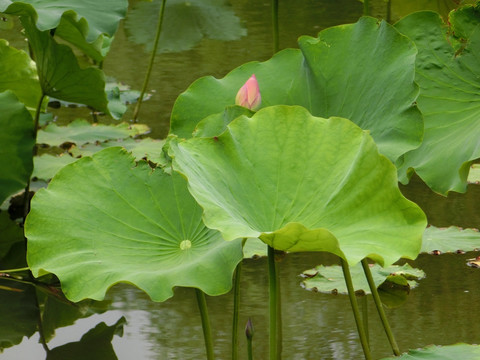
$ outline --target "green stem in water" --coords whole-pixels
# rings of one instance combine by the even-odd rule
[[[205,295],[200,289],[195,289],[198,305],[201,317],[203,331],[207,356],[207,360],[214,360],[213,343],[211,332],[210,322],[206,302]]]
[[[369,335],[368,316],[368,308],[367,297],[368,296],[364,295],[362,297],[361,295],[362,311],[362,319],[365,333],[366,335],[368,345],[369,343]]]
[[[269,318],[270,323],[269,330],[269,360],[277,360],[277,312],[278,308],[277,301],[277,272],[275,260],[275,256],[274,249],[268,245],[268,257],[269,279]]]
[[[46,95],[43,92],[42,94],[37,105],[34,122],[34,135],[35,143],[32,151],[32,155],[33,157],[37,155],[36,141],[39,124],[41,109],[43,101]],[[30,179],[29,179],[26,186],[24,196],[23,202],[24,208],[24,215],[23,222],[25,222],[25,220],[28,214],[30,206],[30,195],[29,197],[30,189]]]
[[[279,33],[278,12],[278,0],[272,0],[272,15],[273,35],[273,46],[274,54],[279,51]]]
[[[133,115],[133,121],[136,122],[143,99],[146,91],[153,67],[154,62],[156,54],[161,33],[164,15],[165,7],[167,0],[163,0],[159,14],[159,16],[156,33],[154,41],[154,44],[147,71],[141,91],[140,95],[135,107]]]
[[[240,284],[242,265],[242,261],[240,261],[236,268],[235,274],[234,291],[234,298],[233,317],[232,340],[232,360],[238,360],[238,330],[239,314],[240,292]],[[242,245],[246,242],[244,238]]]
[[[345,280],[348,291],[349,297],[353,312],[357,328],[364,354],[366,360],[371,360],[372,358],[369,347],[367,339],[361,317],[357,301],[350,272],[348,263],[343,259],[341,257],[341,264],[344,275]]]
[[[363,14],[364,16],[368,16],[370,15],[370,11],[369,0],[364,0],[363,3]]]
[[[252,322],[250,318],[249,318],[247,323],[245,331],[247,340],[247,346],[248,356],[248,360],[253,360],[253,347],[252,342],[253,344],[253,339],[254,331]]]
[[[391,23],[391,0],[388,0],[387,3],[387,8],[386,21],[389,23]]]
[[[369,265],[366,259],[363,259],[361,263],[369,285],[375,304],[383,325],[386,334],[391,346],[394,355],[398,356],[400,355],[400,351],[393,334],[387,319],[378,291],[373,279],[370,269]]]
[[[38,295],[35,291],[35,298],[36,306],[38,310],[38,329],[40,340],[39,340],[48,356],[49,352],[50,354],[50,350],[47,344],[46,338],[44,333],[43,322],[42,316],[38,299]]]

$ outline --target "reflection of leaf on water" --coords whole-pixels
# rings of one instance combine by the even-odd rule
[[[122,317],[114,324],[108,327],[104,322],[100,323],[94,328],[90,330],[84,335],[82,337],[80,341],[66,344],[53,349],[48,353],[47,360],[63,360],[67,359],[72,360],[82,360],[87,359],[94,360],[98,359],[105,360],[116,360],[117,358],[111,343],[114,335],[123,336],[123,326],[126,322],[126,318]]]
[[[431,10],[437,12],[446,18],[450,11],[459,7],[459,4],[463,4],[474,3],[474,0],[462,0],[464,1],[453,0],[392,0],[391,3],[392,14],[394,19],[399,19],[409,14],[417,11],[426,10]]]
[[[192,48],[205,37],[210,39],[227,41],[234,40],[246,35],[246,31],[241,25],[239,19],[226,4],[224,0],[169,0],[166,4],[164,22],[157,52],[159,53],[185,51]],[[161,0],[155,0],[151,3],[147,2],[139,2],[129,13],[125,22],[125,27],[130,41],[146,46],[147,52],[152,50],[159,12],[161,5]]]
[[[411,350],[407,353],[402,354],[402,356],[385,358],[382,360],[399,360],[442,359],[478,359],[480,355],[480,346],[461,343],[445,346],[431,345],[422,349]]]

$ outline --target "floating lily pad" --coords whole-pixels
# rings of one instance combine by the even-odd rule
[[[461,343],[446,346],[434,345],[429,346],[422,349],[412,350],[398,357],[393,357],[385,358],[382,360],[428,360],[456,360],[460,359],[465,360],[475,360],[480,358],[480,346]]]
[[[99,151],[105,148],[119,146],[123,147],[133,155],[137,161],[144,159],[159,165],[163,165],[165,161],[162,155],[162,148],[165,143],[165,140],[160,140],[148,138],[138,139],[127,138],[122,140],[112,141],[112,140],[95,144],[91,143],[83,145],[79,147],[75,146],[68,150],[75,157],[90,156]]]
[[[32,174],[33,178],[39,179],[47,181],[51,179],[60,169],[69,164],[77,160],[79,160],[68,155],[62,155],[58,156],[47,154],[42,154],[44,155],[34,157],[34,170]]]
[[[108,288],[119,282],[129,282],[144,290],[155,301],[164,301],[173,295],[173,288],[177,286],[196,287],[210,295],[218,295],[230,291],[233,271],[243,256],[240,239],[230,242],[224,241],[219,232],[206,228],[202,221],[202,209],[195,201],[187,190],[186,181],[176,173],[169,175],[159,168],[154,170],[144,161],[135,164],[134,158],[121,148],[108,148],[65,167],[57,173],[47,188],[38,191],[32,201],[32,208],[26,220],[25,231],[28,241],[27,260],[34,276],[39,276],[48,272],[56,274],[60,280],[65,294],[72,302],[87,298],[102,300]]]
[[[243,248],[244,258],[253,258],[266,257],[268,251],[267,246],[264,242],[257,238],[248,238]]]
[[[28,111],[12,92],[6,91],[0,94],[0,130],[0,205],[7,197],[24,188],[29,180],[33,167],[33,148],[35,144],[33,119]]]
[[[438,228],[434,226],[429,226],[424,233],[421,252],[432,253],[438,254],[439,253],[445,253],[461,251],[465,252],[470,251],[475,251],[480,249],[480,234],[478,230],[474,229],[464,229],[453,226],[446,228]]]
[[[131,152],[137,161],[144,159],[148,159],[150,161],[158,164],[163,162],[162,155],[162,148],[165,144],[165,140],[161,140],[148,138],[139,139],[125,138],[127,139],[115,140],[110,140],[99,143],[90,143],[77,147],[75,146],[68,150],[74,157],[89,156],[105,148],[120,146]]]
[[[41,96],[41,90],[36,69],[35,64],[26,53],[9,46],[6,40],[0,39],[0,62],[2,65],[2,70],[0,73],[0,91],[11,90],[26,107],[32,109],[36,109]]]
[[[48,125],[45,129],[39,130],[37,136],[37,143],[43,144],[47,144],[51,146],[58,146],[66,142],[70,142],[79,145],[101,141],[123,139],[147,133],[150,129],[146,125],[140,124],[131,124],[123,123],[115,125],[93,124],[83,119],[78,119],[66,126],[59,126],[53,123]]]
[[[332,293],[349,294],[345,284],[345,280],[341,266],[326,266],[320,265],[312,269],[307,270],[301,274],[307,278],[301,282],[305,289],[317,291],[324,293]],[[386,281],[412,288],[417,286],[417,281],[425,277],[425,273],[421,270],[413,268],[408,264],[400,265],[392,265],[386,268],[380,266],[376,264],[370,267],[374,282],[377,287]],[[372,294],[364,273],[362,265],[360,263],[350,268],[354,290],[363,294]]]
[[[420,95],[417,101],[425,120],[425,135],[421,146],[405,155],[405,162],[399,170],[401,182],[406,182],[414,170],[432,190],[445,195],[450,191],[465,192],[468,172],[472,161],[480,157],[480,149],[477,145],[480,132],[480,124],[477,120],[480,116],[480,64],[477,57],[480,50],[480,15],[474,6],[467,6],[451,14],[447,25],[437,13],[424,11],[409,15],[396,24],[396,28],[414,41],[418,49],[416,64],[416,81],[420,87]],[[452,32],[459,28],[458,35],[466,38],[457,37]],[[454,16],[458,12],[463,15]],[[462,42],[464,47],[459,47]]]
[[[472,184],[480,184],[480,164],[473,164],[470,168],[467,181]]]
[[[272,106],[259,111],[250,118],[242,116],[231,122],[226,131],[217,137],[171,141],[169,154],[173,157],[173,168],[186,176],[190,191],[204,210],[204,220],[208,227],[219,230],[227,240],[249,237],[256,237],[278,250],[295,252],[304,251],[327,251],[342,257],[353,265],[367,256],[382,264],[388,265],[402,257],[416,258],[421,246],[421,237],[426,224],[425,216],[418,206],[404,198],[398,189],[395,166],[379,153],[371,137],[352,122],[341,118],[322,119],[314,117],[303,108],[296,106]]]
[[[178,97],[172,111],[170,133],[188,139],[199,122],[210,115],[223,113],[225,107],[235,104],[235,98],[238,90],[252,74],[256,74],[261,94],[263,107],[282,104],[303,106],[316,116],[325,117],[338,116],[348,118],[364,129],[369,130],[381,152],[394,162],[404,153],[419,146],[423,135],[423,123],[421,115],[414,103],[418,95],[418,86],[414,83],[416,50],[412,41],[400,34],[389,24],[365,17],[354,24],[338,26],[321,31],[317,38],[302,36],[299,40],[300,49],[285,49],[266,62],[253,62],[244,64],[220,80],[210,76],[196,80],[183,94]],[[395,86],[391,85],[395,78]]]
[[[224,0],[168,0],[165,6],[165,13],[157,53],[177,52],[191,49],[204,38],[227,41],[236,40],[246,35],[246,31],[241,25],[240,20]],[[151,2],[138,2],[128,14],[125,25],[129,40],[138,44],[145,45],[147,51],[152,51],[156,32],[151,29],[156,29],[162,0],[155,0]]]
[[[109,326],[102,322],[82,336],[81,341],[66,344],[52,349],[48,352],[46,360],[63,360],[67,359],[72,360],[97,359],[108,360],[117,360],[117,357],[111,343],[114,335],[123,336],[123,327],[126,323],[126,319],[122,317],[114,324]]]

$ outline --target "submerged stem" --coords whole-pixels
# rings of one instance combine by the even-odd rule
[[[135,107],[133,115],[133,121],[136,122],[141,105],[146,91],[153,67],[154,61],[158,46],[159,40],[161,33],[164,15],[165,9],[165,5],[167,0],[163,0],[159,14],[159,16],[156,33],[154,41],[154,44],[147,71],[143,84],[140,95]]]
[[[368,309],[367,296],[365,293],[362,297],[361,295],[362,316],[363,325],[366,336],[367,342],[368,345],[369,343],[369,335],[368,316]]]
[[[398,356],[400,355],[400,351],[392,332],[389,324],[376,286],[373,279],[370,269],[369,265],[366,259],[363,259],[361,263],[372,293],[375,304],[383,325],[386,334],[391,346],[394,355]]]
[[[207,304],[206,303],[205,294],[200,289],[195,289],[197,300],[198,305],[201,317],[203,331],[205,343],[207,358],[209,360],[214,360],[213,343],[211,332],[210,322],[208,314]]]
[[[370,11],[369,0],[364,0],[363,3],[363,14],[364,16],[368,16],[370,15]]]
[[[347,288],[348,289],[348,293],[358,332],[365,357],[366,360],[370,360],[372,359],[368,343],[360,313],[353,285],[348,263],[343,259],[341,257],[341,263]]]
[[[277,360],[277,318],[278,314],[277,312],[278,308],[277,301],[277,275],[274,249],[268,245],[268,257],[269,279],[269,323],[270,321],[269,330],[269,360]]]
[[[240,261],[236,268],[235,274],[234,291],[234,300],[233,317],[232,340],[232,360],[238,360],[238,330],[239,314],[240,292],[240,282],[242,266],[242,261]]]
[[[273,46],[274,54],[279,51],[279,33],[278,12],[278,0],[272,0],[272,16],[273,36]]]

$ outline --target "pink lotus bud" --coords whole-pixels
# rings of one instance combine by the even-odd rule
[[[252,110],[256,110],[260,106],[261,102],[261,96],[258,83],[254,73],[239,90],[236,96],[235,104],[245,107]]]

